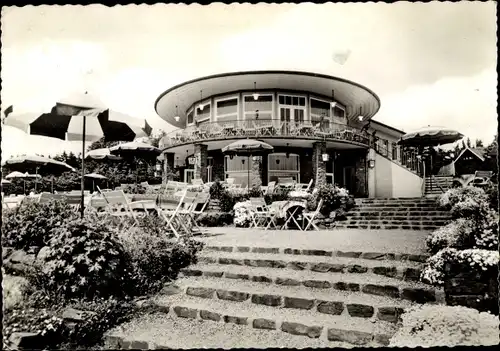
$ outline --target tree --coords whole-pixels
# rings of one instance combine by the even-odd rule
[[[467,147],[470,148],[471,146],[470,138],[467,138]]]
[[[483,143],[481,139],[476,139],[475,144],[476,147],[483,147]]]

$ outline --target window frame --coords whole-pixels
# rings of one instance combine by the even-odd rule
[[[212,112],[213,112],[211,100],[209,98],[205,104],[205,102],[199,103],[194,106],[195,112],[194,121],[195,123],[206,122],[207,120],[211,120]],[[198,119],[198,113],[199,107],[201,104],[204,105],[204,109],[208,106],[210,106],[210,112],[208,116],[202,119]]]
[[[266,92],[263,93],[257,92],[260,98],[260,96],[270,96],[271,98],[271,110],[259,110],[259,114],[262,113],[270,113],[271,115],[271,120],[274,119],[274,112],[275,98],[274,93]],[[254,93],[245,93],[243,94],[242,95],[242,102],[243,106],[242,110],[243,114],[243,119],[246,120],[248,115],[255,115],[255,110],[249,111],[246,110],[245,98],[250,96],[253,100],[253,94],[256,94]]]
[[[186,127],[188,127],[194,125],[195,125],[196,121],[195,116],[195,109],[196,108],[192,107],[191,108],[187,110],[186,117]],[[188,116],[192,111],[193,113],[193,122],[191,123],[189,123],[189,116]]]
[[[296,171],[292,170],[283,170],[271,169],[270,167],[272,163],[270,160],[271,155],[272,156],[285,156],[286,158],[286,153],[282,152],[276,152],[278,153],[274,153],[268,154],[267,163],[267,174],[268,182],[270,181],[271,173],[274,172],[288,172],[292,173],[296,175],[297,183],[300,183],[300,176],[301,170],[300,159],[300,155],[296,153],[289,153],[290,158],[291,156],[297,157],[297,169]]]
[[[240,106],[239,95],[229,95],[231,96],[226,96],[215,99],[214,100],[214,107],[215,105],[214,114],[214,121],[218,121],[218,117],[224,117],[236,115],[236,116],[235,120],[239,120],[239,110]],[[236,111],[235,113],[225,114],[221,114],[219,115],[217,111],[217,103],[223,101],[232,100],[236,99]]]

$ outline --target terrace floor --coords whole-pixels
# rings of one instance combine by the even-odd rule
[[[425,239],[430,232],[426,231],[404,230],[344,229],[314,231],[282,230],[268,230],[249,228],[217,227],[207,229],[208,235],[197,239],[203,241],[210,246],[249,246],[270,247],[305,249],[315,249],[349,251],[376,252],[387,252],[421,254],[426,254]]]

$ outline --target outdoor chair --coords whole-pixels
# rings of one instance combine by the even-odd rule
[[[200,186],[204,184],[202,179],[193,179],[191,182],[192,185],[195,186]]]
[[[316,218],[320,212],[321,208],[323,204],[323,199],[320,199],[318,203],[317,208],[312,212],[304,212],[303,215],[304,218],[308,223],[303,231],[307,231],[311,225],[317,231],[321,230],[316,226],[315,222],[314,224]]]
[[[261,186],[262,192],[263,190],[264,195],[269,195],[273,194],[276,186],[276,182],[274,181],[270,181],[267,186]]]
[[[190,216],[189,215],[191,211],[196,198],[197,193],[184,190],[183,194],[179,200],[174,208],[167,208],[157,207],[158,215],[163,217],[167,223],[166,224],[167,228],[171,230],[176,237],[180,237],[179,230],[183,229],[186,234],[190,234],[191,232],[190,228],[186,224],[186,215]],[[177,229],[175,225],[177,225]]]
[[[309,183],[297,183],[295,186],[295,190],[299,191],[303,190],[302,191],[308,192],[310,190],[313,183],[313,179],[311,179]]]
[[[295,182],[293,178],[291,177],[280,177],[282,178],[278,178],[278,186],[288,188],[293,187],[295,186]]]
[[[104,199],[106,203],[105,209],[109,215],[113,218],[119,219],[119,225],[126,225],[125,219],[133,219],[133,226],[139,225],[138,217],[131,207],[136,203],[141,204],[143,208],[146,216],[148,212],[145,206],[144,207],[144,202],[139,201],[135,202],[130,202],[123,190],[102,191],[98,188],[100,193]]]
[[[263,226],[269,227],[270,222],[272,222],[276,228],[275,218],[276,216],[270,209],[267,205],[263,197],[251,197],[250,200],[252,212],[252,222],[250,223],[250,227],[260,228],[259,226],[265,227]]]
[[[196,196],[190,211],[187,214],[192,222],[194,226],[200,233],[203,231],[197,222],[198,221],[198,217],[202,214],[208,205],[210,200],[210,194],[206,192],[197,192]]]

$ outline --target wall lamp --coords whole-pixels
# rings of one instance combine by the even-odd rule
[[[256,82],[254,82],[254,93],[252,94],[254,99],[254,100],[258,100],[260,95],[256,92]]]
[[[368,164],[369,168],[374,168],[375,166],[375,160],[371,159],[368,161]]]
[[[179,122],[180,118],[180,116],[178,114],[178,107],[176,104],[176,114],[174,118],[176,122]]]
[[[202,90],[200,90],[200,101],[200,105],[198,106],[201,111],[203,111],[204,107],[203,103],[201,103],[202,99],[203,101],[202,94]]]

